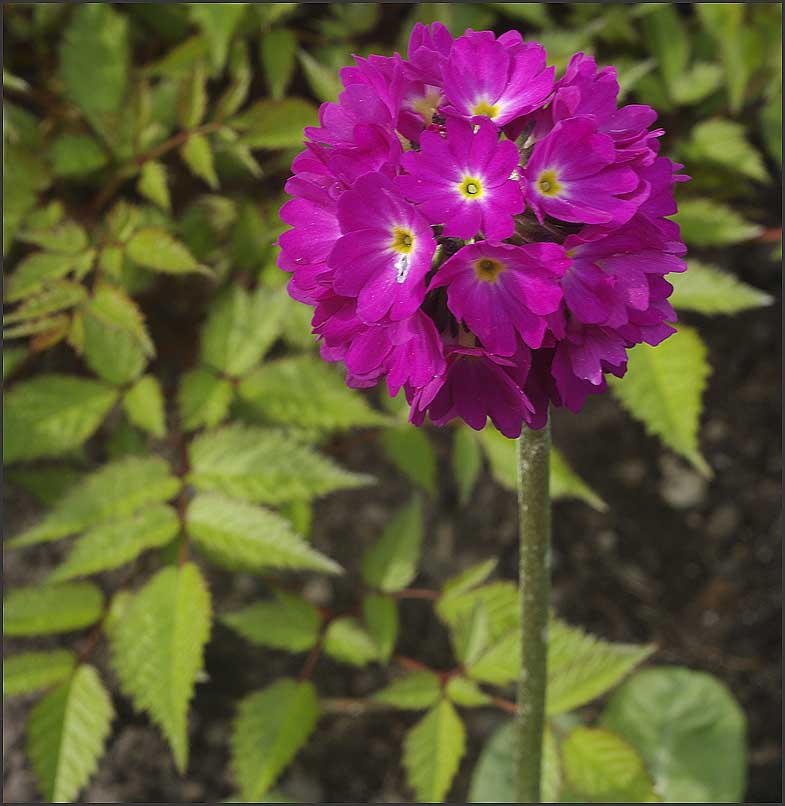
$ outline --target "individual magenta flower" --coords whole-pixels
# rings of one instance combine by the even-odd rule
[[[326,261],[335,271],[333,286],[338,294],[357,298],[357,316],[366,323],[377,322],[389,314],[391,319],[398,320],[413,315],[422,303],[425,295],[424,278],[430,268],[436,245],[431,229],[415,207],[407,203],[383,173],[368,173],[358,179],[353,188],[342,195],[338,204],[338,219],[343,236],[338,239]]]
[[[476,127],[455,118],[446,123],[446,136],[434,131],[424,131],[420,140],[420,152],[410,151],[404,154],[402,162],[408,173],[397,177],[396,184],[406,197],[417,204],[430,223],[443,225],[443,236],[468,239],[481,232],[488,238],[500,240],[513,236],[514,216],[524,211],[524,200],[518,181],[511,178],[519,160],[518,150],[512,141],[499,141],[498,130],[488,120],[480,120]]]
[[[518,246],[509,244],[481,241],[466,246],[446,261],[436,274],[429,288],[447,287],[448,310],[474,334],[490,353],[506,356],[512,355],[518,348],[517,334],[530,348],[541,347],[547,324],[545,316],[559,309],[563,294],[558,282],[570,263],[563,248],[555,244],[541,243]]]
[[[280,217],[293,228],[280,236],[279,267],[290,273],[289,294],[314,308],[312,325],[323,359],[346,365],[348,385],[365,389],[384,381],[391,396],[404,391],[413,423],[443,424],[456,417],[479,429],[489,420],[508,437],[518,437],[523,426],[542,428],[551,405],[578,411],[588,396],[606,390],[606,375],[623,376],[629,348],[643,342],[654,346],[674,332],[668,273],[683,271],[685,248],[675,221],[674,185],[687,180],[679,165],[659,155],[661,130],[653,128],[657,113],[647,105],[618,106],[618,83],[614,68],[599,69],[592,58],[577,53],[555,85],[542,45],[524,41],[519,33],[468,32],[454,39],[443,25],[414,26],[406,58],[370,56],[340,71],[345,88],[336,103],[322,104],[318,126],[306,128],[306,147],[294,160]]]

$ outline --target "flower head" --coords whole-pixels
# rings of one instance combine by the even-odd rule
[[[348,385],[364,389],[385,380],[391,396],[404,389],[414,424],[461,419],[478,430],[490,419],[509,438],[546,423],[550,405],[579,410],[588,395],[604,391],[608,374],[624,375],[628,348],[640,342],[656,345],[673,332],[674,311],[667,300],[672,290],[664,275],[686,269],[678,225],[668,217],[677,211],[672,189],[685,179],[680,166],[659,155],[660,129],[652,128],[657,114],[647,105],[618,106],[618,84],[614,68],[598,69],[593,58],[577,53],[556,83],[541,44],[523,41],[519,33],[468,32],[454,39],[443,25],[414,26],[406,58],[370,56],[340,71],[345,88],[337,102],[322,105],[318,126],[307,128],[305,149],[294,159],[281,218],[292,227],[280,237],[279,267],[290,273],[289,294],[314,308],[312,324],[323,359],[346,364]]]

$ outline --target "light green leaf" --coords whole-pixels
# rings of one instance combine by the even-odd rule
[[[89,241],[87,234],[83,227],[72,221],[66,220],[52,225],[48,225],[42,222],[40,226],[31,225],[20,233],[20,240],[40,247],[49,252],[57,252],[70,255],[81,253],[87,248]]]
[[[506,2],[504,3],[493,3],[489,5],[511,18],[518,19],[537,27],[547,27],[550,22],[546,8],[542,3],[530,3]]]
[[[590,506],[599,511],[607,511],[607,505],[572,469],[558,450],[554,448],[551,452],[550,461],[550,490],[552,498],[556,499],[569,498],[576,498],[582,500]]]
[[[151,201],[166,212],[170,212],[171,204],[168,183],[167,169],[162,163],[155,160],[148,160],[143,164],[137,185],[137,189],[140,194]]]
[[[605,642],[553,618],[550,623],[548,645],[548,685],[547,710],[549,715],[555,715],[572,710],[600,696],[615,686],[638,665],[651,655],[656,647],[652,645],[637,645]]]
[[[68,678],[76,666],[76,654],[69,650],[54,650],[48,651],[31,652],[5,657],[3,664],[3,695],[7,696],[30,693],[50,687]]]
[[[429,671],[415,671],[394,681],[386,687],[374,693],[373,700],[380,703],[404,710],[424,710],[429,708],[441,698],[441,684],[437,675]]]
[[[46,800],[54,802],[73,802],[94,772],[108,737],[114,715],[111,699],[94,667],[82,664],[74,673],[70,680],[64,682],[38,703],[31,712],[28,725],[27,752],[40,789]]]
[[[342,570],[334,561],[312,548],[293,530],[288,522],[273,512],[216,494],[198,494],[190,503],[186,517],[187,529],[192,538],[212,557],[230,568],[253,572],[259,572],[275,567],[321,571],[327,573],[338,573]]]
[[[712,200],[700,198],[691,198],[679,202],[679,212],[675,219],[680,225],[682,238],[692,247],[729,245],[753,239],[762,232],[762,228],[747,221],[732,208]]]
[[[378,659],[379,652],[375,641],[357,619],[350,617],[342,617],[330,622],[324,637],[324,650],[326,654],[343,663],[361,667],[373,661]]]
[[[130,49],[127,16],[108,4],[92,3],[78,6],[73,11],[60,48],[60,74],[66,97],[78,106],[93,128],[109,142],[113,132],[113,126],[118,122],[127,93]]]
[[[49,581],[63,581],[119,567],[131,561],[148,549],[162,547],[173,540],[179,532],[180,524],[175,510],[169,506],[158,504],[144,509],[132,517],[95,526],[80,537],[75,543],[66,559],[49,577]]]
[[[628,740],[641,754],[654,779],[656,793],[666,802],[737,803],[743,800],[745,789],[746,767],[745,719],[741,708],[723,684],[705,673],[674,667],[660,667],[641,671],[627,681],[612,697],[602,718],[603,725]]]
[[[467,670],[467,674],[472,678],[478,681],[495,685],[504,685],[514,680],[520,672],[520,637],[517,628],[508,632],[489,645]]]
[[[436,604],[436,612],[440,619],[453,629],[458,624],[469,620],[476,607],[481,606],[485,611],[488,624],[488,631],[491,642],[499,639],[511,630],[517,630],[519,617],[518,606],[518,594],[515,585],[508,581],[496,581],[479,587],[470,587],[445,591]]]
[[[781,81],[778,85],[773,81],[768,99],[762,108],[760,114],[761,127],[766,147],[781,168],[782,164],[782,88]]]
[[[461,675],[456,675],[450,677],[445,688],[445,695],[455,704],[464,707],[478,707],[492,704],[492,698],[480,689],[476,683],[468,678]]]
[[[221,492],[255,503],[277,504],[295,500],[307,500],[341,489],[349,489],[367,485],[372,479],[367,476],[349,472],[285,432],[233,424],[219,430],[205,433],[195,439],[190,447],[190,482],[200,490]]]
[[[471,669],[473,665],[482,655],[488,645],[489,639],[489,624],[488,617],[483,600],[477,600],[468,617],[452,624],[451,636],[456,658],[464,667]]]
[[[157,379],[151,375],[145,375],[136,382],[125,394],[122,402],[130,422],[134,425],[148,432],[158,439],[162,438],[166,432],[165,411],[163,393]]]
[[[239,395],[262,415],[275,422],[306,428],[315,428],[327,431],[388,424],[387,418],[372,409],[359,393],[346,387],[341,377],[331,368],[313,356],[300,356],[292,358],[286,358],[269,363],[250,374],[239,385]]]
[[[449,701],[444,698],[436,705],[407,733],[404,743],[403,763],[406,771],[406,777],[418,800],[425,803],[442,802],[447,794],[465,751],[465,729],[462,721]]]
[[[203,369],[194,369],[183,374],[178,394],[178,404],[183,428],[189,431],[204,427],[214,427],[225,419],[233,398],[233,389],[230,381],[219,377],[209,370]]]
[[[210,633],[211,611],[210,595],[201,573],[193,563],[187,563],[178,567],[167,567],[158,572],[132,599],[110,633],[113,666],[124,692],[131,698],[136,708],[147,712],[154,723],[159,727],[171,746],[177,768],[181,773],[185,771],[188,757],[187,716],[197,677],[203,666],[203,650]]]
[[[760,154],[746,139],[744,126],[734,121],[715,118],[698,123],[691,131],[689,140],[682,145],[681,152],[685,161],[691,164],[698,162],[706,162],[746,176],[761,183],[768,179],[768,174]]]
[[[42,374],[30,380],[18,383],[6,393],[4,408],[4,458],[6,463],[48,456],[58,456],[80,446],[96,431],[116,400],[118,392],[102,383],[69,375],[53,374]]]
[[[230,53],[228,71],[232,81],[217,101],[215,108],[214,119],[220,121],[235,113],[243,103],[247,97],[251,81],[251,68],[247,43],[242,39],[238,39],[233,43]]]
[[[313,94],[322,102],[335,102],[344,88],[337,71],[330,67],[320,63],[304,50],[298,50],[297,55]]]
[[[206,113],[208,100],[206,83],[207,75],[203,62],[197,62],[181,85],[177,105],[177,118],[182,128],[186,130],[194,128],[202,121]]]
[[[571,790],[589,802],[612,803],[645,803],[659,800],[654,793],[651,780],[637,751],[617,735],[607,730],[577,726],[561,744],[561,754],[566,781]]]
[[[171,499],[178,493],[181,482],[171,474],[168,463],[160,457],[129,457],[108,464],[85,478],[67,492],[56,504],[53,510],[40,524],[29,529],[6,543],[7,547],[14,548],[62,538],[87,528],[111,521],[124,519],[143,507]]]
[[[13,374],[19,366],[21,366],[29,354],[28,349],[22,346],[16,346],[3,345],[3,380],[5,380]]]
[[[516,792],[516,733],[514,720],[507,720],[493,735],[483,748],[473,773],[469,793],[469,801],[473,803],[513,803],[517,801]],[[551,731],[546,728],[543,737],[543,750],[541,774],[541,797],[543,803],[558,802],[562,775],[557,743]]]
[[[648,432],[657,436],[669,447],[687,459],[704,475],[711,475],[711,470],[699,450],[698,439],[699,422],[702,409],[702,394],[711,371],[707,359],[707,349],[697,332],[687,327],[680,327],[678,332],[656,347],[641,344],[629,351],[628,372],[624,379],[610,378],[610,385],[614,394],[629,413],[644,424]]]
[[[243,802],[259,802],[300,749],[304,746],[315,727],[319,717],[320,709],[316,691],[310,682],[282,678],[263,689],[251,694],[240,702],[231,736],[231,764]]]
[[[671,96],[678,105],[693,105],[703,100],[722,85],[722,69],[715,63],[697,62],[688,70],[675,77],[671,84]]]
[[[686,27],[675,8],[670,5],[659,5],[655,11],[644,16],[642,20],[645,40],[657,60],[660,71],[669,89],[673,87],[677,80],[686,70],[690,54],[690,43]]]
[[[224,615],[220,620],[253,644],[296,652],[302,652],[311,649],[318,639],[321,623],[321,618],[318,609],[300,597],[280,591],[275,591],[275,601],[260,601]]]
[[[364,596],[362,600],[362,609],[363,617],[369,633],[376,645],[380,662],[388,662],[396,643],[399,629],[398,604],[390,597],[369,594]]]
[[[81,629],[95,623],[100,617],[103,609],[104,601],[101,591],[91,583],[76,583],[72,584],[38,586],[14,589],[5,597],[3,605],[3,631],[8,636],[30,636],[68,632]]]
[[[461,505],[466,504],[471,496],[482,467],[482,457],[477,438],[468,428],[460,427],[454,430],[454,434],[451,458],[454,477],[458,486]]]
[[[72,308],[84,300],[87,295],[85,288],[81,284],[66,280],[53,280],[42,290],[34,295],[29,297],[11,313],[7,314],[3,319],[4,327],[15,323],[46,316]]]
[[[173,238],[167,230],[159,227],[146,227],[136,231],[131,237],[126,246],[126,255],[135,263],[145,268],[165,273],[178,274],[201,271],[205,271],[196,260],[185,245]]]
[[[422,538],[423,518],[421,498],[415,496],[391,518],[379,540],[364,552],[362,564],[363,578],[367,584],[380,591],[389,592],[400,590],[406,587],[416,576]]]
[[[283,324],[284,302],[285,292],[259,288],[252,293],[235,284],[229,287],[213,304],[203,330],[201,353],[203,361],[212,368],[233,377],[241,377],[257,365],[279,336]]]
[[[498,559],[493,557],[475,564],[447,580],[444,584],[442,590],[442,598],[447,600],[451,596],[457,596],[485,582],[495,569],[498,563]]]
[[[733,275],[725,272],[714,266],[690,259],[688,271],[669,275],[669,279],[674,289],[669,301],[679,310],[689,310],[709,315],[716,314],[730,314],[772,304],[773,298],[768,294],[744,283]]]
[[[434,451],[426,431],[408,424],[386,429],[381,433],[381,442],[385,455],[398,469],[426,491],[430,495],[435,494],[437,466]]]
[[[180,154],[187,165],[194,175],[202,179],[214,190],[218,187],[219,181],[215,170],[210,142],[205,135],[197,133],[191,135],[180,150]]]
[[[260,59],[272,100],[280,101],[284,98],[294,70],[297,41],[292,31],[286,28],[280,28],[267,31],[262,34],[260,46]]]
[[[195,3],[188,5],[192,19],[200,28],[209,45],[209,51],[213,69],[216,73],[222,69],[226,61],[229,44],[246,8],[247,3]]]
[[[94,255],[91,251],[85,255],[79,255],[42,252],[33,252],[21,261],[9,278],[5,292],[5,301],[10,302],[15,302],[39,291],[48,283],[63,277],[82,266],[87,260],[92,261]]]
[[[316,108],[309,102],[301,98],[292,97],[279,101],[261,100],[245,112],[228,122],[243,133],[242,142],[249,147],[271,149],[295,147],[301,146],[304,140],[304,127],[318,124],[318,116]]]
[[[96,140],[89,135],[64,133],[57,137],[49,147],[48,156],[52,169],[53,175],[65,177],[77,177],[87,175],[105,166],[108,160],[106,153]]]

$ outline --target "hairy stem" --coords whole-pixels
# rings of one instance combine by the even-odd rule
[[[525,803],[539,803],[542,747],[544,725],[547,672],[547,637],[550,583],[549,575],[550,553],[550,424],[539,430],[524,429],[518,441],[518,484],[520,556],[519,561],[519,588],[521,619],[521,664],[517,692],[517,801]]]

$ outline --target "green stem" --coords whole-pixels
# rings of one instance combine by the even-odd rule
[[[544,728],[547,673],[547,638],[550,584],[550,498],[549,487],[550,465],[550,424],[539,430],[524,429],[518,441],[518,486],[520,555],[519,562],[519,588],[521,619],[521,664],[517,693],[517,766],[518,770],[517,801],[524,803],[539,803],[543,733]]]

